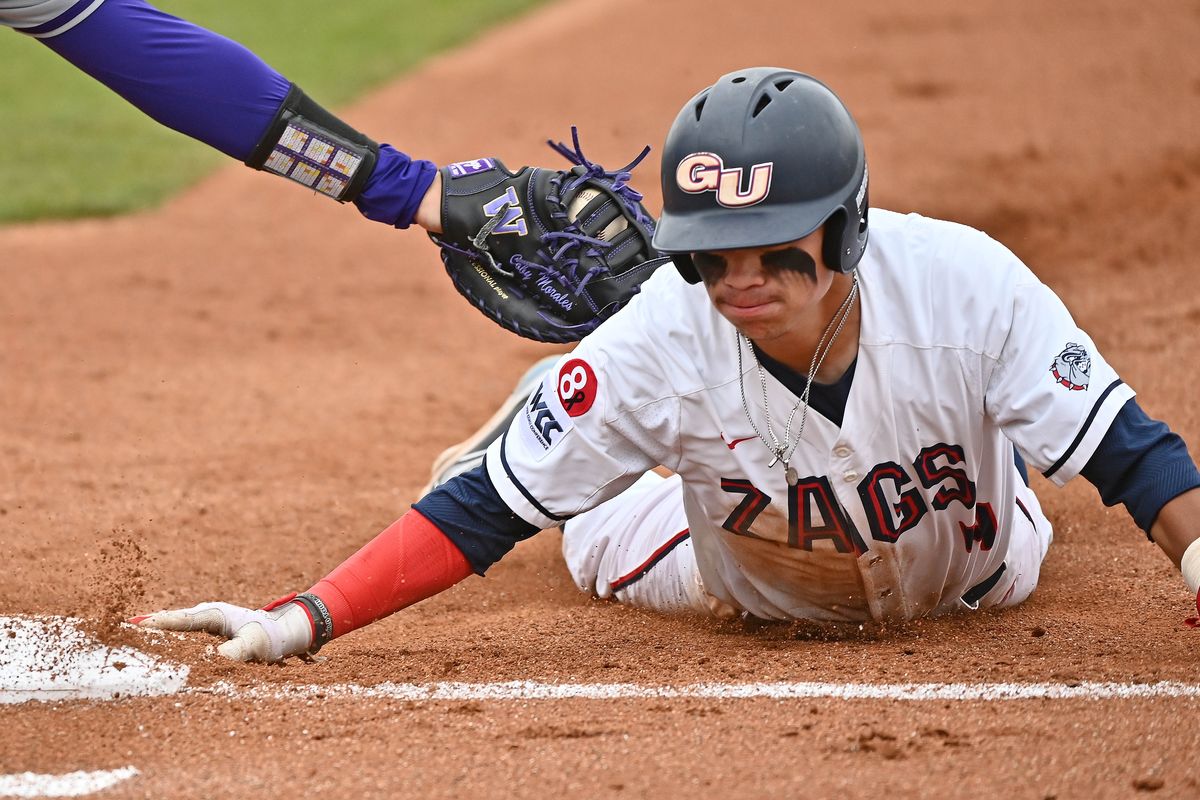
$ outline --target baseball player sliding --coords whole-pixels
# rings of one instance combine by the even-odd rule
[[[521,540],[545,528],[562,527],[565,561],[581,589],[643,607],[777,619],[892,621],[1022,602],[1033,591],[1053,532],[1023,472],[1027,463],[1061,486],[1080,473],[1098,488],[1105,503],[1122,505],[1182,572],[1193,593],[1200,587],[1200,476],[1181,439],[1148,415],[1055,294],[1002,245],[963,225],[869,208],[867,163],[858,127],[835,94],[813,77],[784,69],[756,68],[728,73],[685,104],[669,132],[662,161],[663,212],[652,241],[677,267],[657,271],[632,302],[519,391],[486,427],[445,458],[435,487],[398,520],[305,593],[286,597],[259,611],[216,602],[134,618],[143,627],[214,632],[229,639],[219,649],[228,658],[270,660],[316,652],[323,644],[485,570]],[[665,479],[649,470],[661,464],[675,474]],[[442,172],[449,192],[460,177]]]

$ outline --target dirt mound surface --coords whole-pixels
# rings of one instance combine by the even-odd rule
[[[6,562],[0,612],[82,616],[109,637],[114,616],[216,598],[255,605],[306,587],[408,508],[434,456],[486,418],[527,364],[554,349],[520,340],[489,324],[455,294],[430,243],[418,232],[395,232],[286,183],[231,166],[159,211],[117,220],[0,229],[0,545]],[[510,164],[558,161],[541,143],[579,124],[587,154],[603,163],[622,164],[648,142],[657,148],[680,105],[715,76],[743,65],[776,64],[815,73],[838,91],[858,117],[868,145],[874,205],[968,222],[1005,242],[1059,293],[1150,411],[1200,447],[1194,364],[1200,351],[1200,139],[1200,7],[1195,2],[1070,0],[1049,4],[931,0],[900,4],[812,4],[756,0],[716,7],[677,0],[567,0],[503,28],[342,111],[360,128],[437,163],[496,154]],[[720,794],[955,796],[978,793],[1038,797],[1199,794],[1197,700],[961,702],[705,700],[399,702],[380,699],[245,700],[201,694],[114,703],[0,706],[0,773],[137,768],[141,773],[107,796],[207,797],[292,792],[474,796],[677,792],[682,785]],[[192,665],[192,686],[522,680],[661,684],[708,681],[1002,682],[1199,681],[1196,633],[1181,628],[1190,603],[1178,574],[1120,510],[1105,509],[1083,481],[1060,492],[1041,479],[1036,486],[1057,533],[1034,598],[1014,611],[831,635],[802,628],[665,619],[586,599],[568,581],[553,531],[525,543],[491,573],[327,647],[319,665],[241,666],[215,660],[202,640],[164,641],[148,648]],[[634,179],[657,207],[657,163],[651,157]],[[603,61],[578,70],[581,48]]]

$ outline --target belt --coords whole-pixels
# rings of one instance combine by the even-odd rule
[[[972,610],[977,610],[980,602],[985,595],[994,588],[1006,571],[1006,563],[1001,563],[1000,567],[988,577],[981,582],[970,588],[967,592],[962,595],[961,600],[966,607]]]

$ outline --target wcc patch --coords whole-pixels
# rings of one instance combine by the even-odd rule
[[[526,402],[522,414],[522,423],[519,427],[519,437],[526,451],[537,461],[541,461],[573,427],[573,422],[563,408],[553,388],[547,386],[547,382],[555,380],[554,373],[548,373]]]
[[[1055,382],[1072,391],[1082,391],[1087,389],[1090,381],[1091,358],[1087,350],[1077,343],[1069,342],[1066,346],[1056,357],[1050,367],[1050,372],[1054,378]]]

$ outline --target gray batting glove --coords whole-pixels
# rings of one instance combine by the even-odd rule
[[[310,616],[303,606],[295,602],[285,602],[281,605],[273,604],[264,610],[249,609],[222,602],[210,602],[179,610],[168,610],[133,618],[129,622],[140,627],[174,631],[203,631],[229,639],[216,649],[224,657],[239,661],[277,662],[289,656],[307,656],[312,648],[314,629]]]

